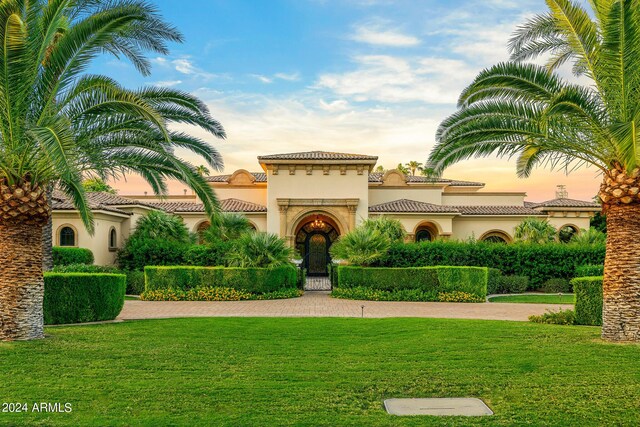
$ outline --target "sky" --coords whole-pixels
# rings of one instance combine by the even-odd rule
[[[222,123],[228,135],[227,140],[219,140],[197,129],[177,126],[213,144],[223,156],[225,167],[220,173],[230,173],[240,168],[259,172],[258,155],[317,150],[379,155],[378,164],[388,168],[413,160],[424,162],[435,143],[435,133],[440,122],[455,111],[457,96],[482,69],[508,59],[507,42],[514,29],[528,17],[545,9],[544,0],[154,0],[161,14],[185,35],[185,43],[172,45],[169,56],[152,55],[152,76],[141,77],[129,62],[109,57],[99,58],[92,70],[110,75],[128,87],[151,85],[168,86],[191,92],[207,103],[214,117]],[[447,169],[443,177],[486,182],[485,191],[525,191],[532,202],[554,198],[556,185],[566,184],[570,197],[589,200],[596,194],[600,178],[595,167],[567,174],[537,168],[529,179],[516,178],[514,159],[483,158],[464,161]],[[129,177],[115,184],[122,194],[139,194],[150,189],[138,177]],[[182,193],[184,184],[172,183],[170,193]],[[203,163],[197,157],[177,152],[196,165]]]

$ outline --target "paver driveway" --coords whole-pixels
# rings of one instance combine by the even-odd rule
[[[554,310],[572,308],[572,305],[505,303],[483,303],[479,304],[461,303],[411,302],[381,302],[332,299],[327,292],[306,292],[302,297],[293,299],[258,301],[193,302],[173,301],[160,302],[127,300],[118,320],[193,317],[360,317],[364,314],[367,318],[412,317],[447,318],[526,321],[531,314],[542,314],[548,309]]]

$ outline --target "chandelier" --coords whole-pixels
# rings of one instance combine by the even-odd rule
[[[325,223],[320,219],[317,216],[316,218],[310,225],[312,229],[322,229],[325,227]]]

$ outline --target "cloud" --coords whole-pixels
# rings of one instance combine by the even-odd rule
[[[183,75],[204,80],[210,80],[214,78],[218,78],[227,77],[208,72],[203,70],[194,64],[190,57],[186,56],[183,56],[175,59],[169,59],[162,57],[156,57],[153,61],[160,66],[166,69],[172,69]]]
[[[255,74],[250,75],[263,83],[268,84],[272,83],[273,81],[273,79],[263,75]]]
[[[296,81],[300,80],[300,76],[299,73],[288,73],[290,74],[280,72],[280,73],[273,74],[275,78],[287,81]]]
[[[370,24],[366,25],[361,25],[357,27],[355,33],[351,35],[351,39],[359,42],[378,46],[401,47],[408,47],[415,46],[420,44],[420,40],[413,36],[403,34],[395,30],[381,28],[379,24]]]
[[[350,108],[349,102],[343,99],[330,102],[327,102],[322,99],[319,102],[320,108],[325,111],[332,112],[342,112]]]
[[[181,80],[167,80],[163,81],[159,81],[152,83],[157,86],[170,87],[176,86],[181,84],[184,82]]]
[[[437,57],[412,57],[408,58],[388,55],[364,55],[355,57],[352,61],[357,65],[355,70],[339,73],[321,74],[316,83],[317,87],[330,90],[339,96],[352,98],[355,102],[376,101],[391,103],[420,102],[431,104],[455,104],[459,93],[474,76],[477,70],[471,67],[463,61]]]

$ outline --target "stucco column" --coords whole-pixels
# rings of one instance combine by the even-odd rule
[[[348,205],[347,208],[348,208],[349,216],[349,231],[351,231],[355,229],[356,225],[356,214],[357,206],[352,205]]]
[[[281,205],[283,204],[279,205],[280,221],[280,228],[279,235],[281,238],[285,238],[287,234],[287,214],[288,206],[286,205]]]

